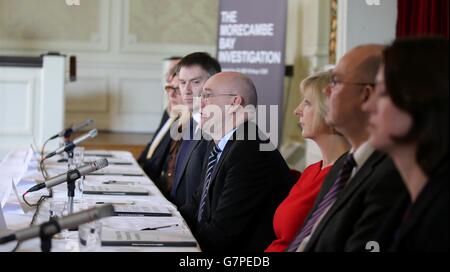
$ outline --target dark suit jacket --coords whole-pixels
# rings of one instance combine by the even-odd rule
[[[332,252],[349,251],[366,251],[366,244],[370,241],[379,242],[381,251],[387,251],[392,242],[388,238],[393,234],[381,229],[383,223],[387,230],[389,226],[398,222],[386,222],[386,216],[396,201],[407,193],[400,176],[393,163],[387,156],[379,152],[375,151],[364,164],[341,192],[333,205],[318,225],[304,251],[328,251]],[[336,179],[337,175],[343,164],[346,154],[344,154],[334,165],[325,179],[315,204],[308,217],[309,219],[320,201],[327,193]]]
[[[170,133],[166,133],[151,158],[147,160],[146,156],[149,149],[155,137],[158,133],[169,117],[165,110],[159,126],[154,134],[154,136],[143,151],[138,159],[139,164],[150,179],[158,186],[164,186],[164,181],[162,180],[161,173],[168,156],[170,144],[171,140]]]
[[[201,222],[197,224],[197,214],[203,187],[204,178],[206,170],[206,160],[203,168],[202,183],[190,204],[186,206],[181,211],[200,244],[203,251],[211,251],[234,252],[239,251],[262,252],[275,237],[272,222],[275,211],[279,204],[287,195],[293,182],[289,169],[278,150],[268,151],[260,151],[261,140],[234,140],[230,139],[222,152],[220,159],[212,174],[211,183],[205,209],[205,216]],[[245,136],[249,135],[244,125],[239,127],[235,134],[244,132]],[[211,141],[207,154],[212,150],[214,145]],[[250,125],[254,129],[258,128],[254,125]]]
[[[398,217],[399,214],[403,215],[401,225],[397,225],[397,230],[394,244],[390,251],[449,251],[449,182],[448,161],[447,161],[442,172],[431,177],[414,203],[412,204],[409,196],[399,200],[398,204],[394,208],[390,216]],[[405,207],[409,204],[409,208],[405,214]]]
[[[180,208],[186,204],[186,202],[192,198],[198,187],[201,182],[202,169],[208,144],[208,141],[204,139],[196,140],[194,139],[200,139],[201,130],[198,130],[196,137],[189,141],[189,148],[187,151],[183,161],[180,161],[180,168],[176,170],[171,196],[171,201]],[[195,124],[192,126],[192,130],[197,125]],[[177,165],[180,158],[179,156],[177,159]]]

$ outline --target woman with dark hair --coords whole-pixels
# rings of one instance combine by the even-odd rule
[[[449,195],[448,166],[449,116],[449,83],[448,40],[437,38],[411,38],[396,41],[383,51],[383,63],[378,73],[374,98],[364,105],[364,110],[370,113],[369,128],[370,140],[374,147],[390,155],[401,175],[409,194],[409,199],[399,199],[398,205],[393,208],[392,217],[398,216],[401,220],[395,232],[394,242],[391,251],[449,251]]]

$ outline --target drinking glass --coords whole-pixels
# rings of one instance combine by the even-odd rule
[[[98,250],[101,246],[101,235],[102,225],[101,221],[97,220],[89,223],[83,224],[78,227],[79,241],[79,247],[81,252],[94,252]]]

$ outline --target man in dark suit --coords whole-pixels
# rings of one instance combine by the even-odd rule
[[[201,180],[201,174],[207,148],[209,141],[201,138],[201,130],[195,128],[200,125],[192,119],[188,126],[190,126],[189,137],[183,140],[177,157],[174,181],[173,184],[170,197],[171,202],[180,208],[186,204],[189,199],[193,196],[199,185]],[[195,135],[193,130],[197,130]]]
[[[326,89],[329,109],[325,120],[348,140],[352,147],[351,151],[337,160],[323,184],[314,206],[303,226],[290,246],[287,251],[345,251],[388,250],[392,240],[388,239],[392,234],[387,231],[390,222],[385,222],[385,218],[393,204],[400,197],[407,193],[400,177],[391,160],[385,155],[377,151],[368,142],[369,136],[367,130],[368,114],[362,111],[362,105],[368,101],[374,92],[374,83],[376,74],[381,61],[382,46],[372,45],[365,45],[353,49],[340,60],[333,72],[332,84]],[[381,230],[383,222],[386,231]],[[397,224],[395,219],[392,224]]]
[[[169,118],[169,114],[165,110],[164,112],[159,126],[155,132],[155,135],[142,152],[137,160],[139,164],[152,181],[158,182],[162,169],[164,163],[167,156],[170,142],[170,133],[166,133],[161,140],[150,158],[146,158],[150,148],[150,147],[154,141],[155,137],[158,135],[162,128]]]
[[[153,138],[147,145],[140,155],[137,161],[143,169],[144,171],[166,197],[170,193],[167,182],[168,172],[168,161],[171,156],[176,156],[176,153],[171,155],[171,148],[172,150],[175,142],[171,139],[170,130],[171,125],[177,120],[178,116],[172,109],[182,102],[179,87],[178,75],[176,74],[177,64],[180,59],[175,57],[168,60],[168,70],[166,76],[165,90],[167,93],[169,101],[168,107],[164,112],[160,123]]]
[[[201,172],[208,142],[201,137],[199,103],[198,99],[205,82],[213,75],[221,71],[220,64],[213,58],[209,54],[201,52],[195,52],[184,57],[178,65],[179,69],[180,89],[184,106],[186,106],[190,114],[190,118],[180,146],[176,160],[175,173],[170,195],[170,200],[180,208],[191,198],[199,186],[201,179]]]
[[[258,126],[249,119],[247,113],[251,115],[255,112],[248,112],[243,107],[257,105],[257,97],[255,87],[249,78],[239,73],[233,72],[224,72],[211,77],[206,83],[203,89],[201,102],[202,130],[207,133],[213,139],[209,144],[202,174],[202,183],[190,204],[184,207],[181,212],[193,231],[203,251],[215,251],[230,252],[235,251],[262,252],[274,238],[272,223],[274,213],[278,205],[288,194],[293,177],[290,172],[288,167],[278,151],[275,147],[269,148],[271,142],[262,140],[262,133],[258,130]],[[209,110],[214,111],[215,115],[209,115]]]

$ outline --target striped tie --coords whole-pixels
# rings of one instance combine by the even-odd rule
[[[353,169],[356,165],[355,161],[352,154],[348,154],[340,171],[336,180],[333,185],[328,192],[320,202],[310,218],[301,230],[297,233],[296,237],[290,245],[287,250],[289,252],[295,252],[304,239],[306,237],[310,235],[314,226],[318,220],[323,214],[335,201],[339,193],[344,187],[346,182],[350,177]]]
[[[208,160],[206,176],[204,183],[201,199],[198,214],[198,219],[197,217],[198,222],[200,222],[202,218],[205,211],[206,199],[207,198],[210,185],[211,181],[211,176],[215,166],[217,162],[217,157],[220,152],[221,152],[220,148],[216,145],[215,145],[209,156]]]

